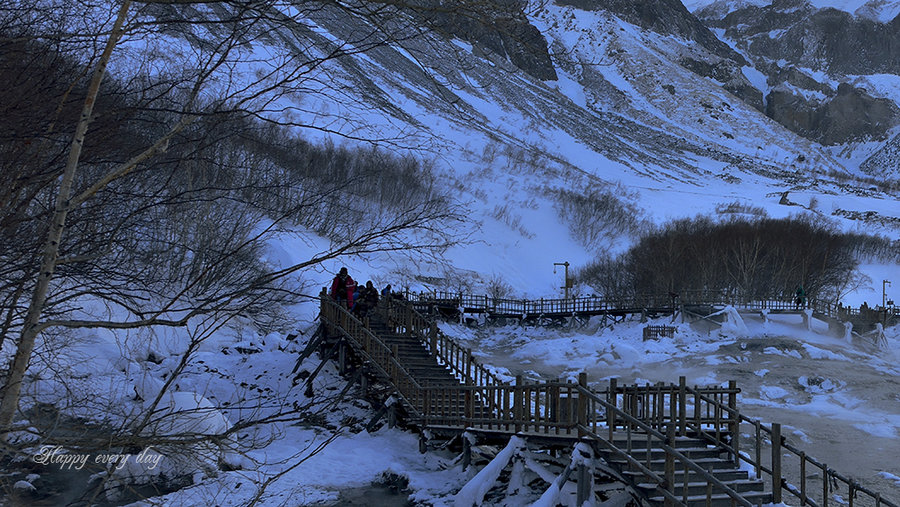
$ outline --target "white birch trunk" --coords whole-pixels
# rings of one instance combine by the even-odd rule
[[[73,139],[57,197],[51,225],[43,251],[40,271],[24,322],[23,329],[9,373],[3,388],[2,399],[0,403],[0,432],[4,439],[13,421],[18,404],[23,379],[31,358],[38,332],[38,326],[50,283],[56,268],[60,242],[64,231],[67,214],[70,209],[72,186],[77,169],[84,140],[98,92],[113,50],[123,34],[123,28],[131,2],[130,0],[125,0],[121,6],[109,38],[92,77],[82,111]]]

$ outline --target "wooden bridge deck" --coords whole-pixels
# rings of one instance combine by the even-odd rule
[[[343,372],[351,362],[359,366],[364,373],[389,385],[394,403],[388,403],[408,426],[445,441],[466,434],[460,441],[501,442],[516,437],[550,448],[589,446],[594,455],[616,470],[652,505],[757,505],[782,502],[785,490],[801,504],[826,507],[844,486],[852,505],[900,507],[819,462],[782,440],[780,424],[765,425],[742,416],[737,406],[738,387],[732,381],[728,387],[689,387],[681,377],[676,385],[618,386],[613,378],[604,392],[590,389],[583,373],[577,382],[526,382],[519,376],[513,384],[501,380],[472,356],[471,350],[462,347],[414,309],[419,303],[386,299],[375,314],[364,320],[357,318],[324,296],[320,315],[325,338],[321,349],[336,352]],[[579,504],[594,492],[579,485]],[[783,469],[786,460],[795,468]]]
[[[892,308],[876,311],[845,307],[838,303],[812,298],[802,305],[797,305],[791,296],[777,295],[761,297],[744,297],[739,295],[707,291],[701,292],[688,292],[677,295],[649,295],[626,297],[606,297],[588,296],[571,298],[523,299],[495,298],[485,295],[443,292],[419,293],[408,293],[404,295],[417,311],[426,315],[458,316],[462,314],[483,315],[498,319],[515,319],[527,321],[573,317],[609,316],[618,317],[635,314],[671,314],[683,308],[709,308],[720,309],[727,305],[746,311],[766,311],[774,313],[799,313],[811,308],[817,318],[842,320],[886,320],[900,318],[900,308]]]

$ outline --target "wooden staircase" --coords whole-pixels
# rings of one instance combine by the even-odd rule
[[[732,458],[724,449],[706,444],[706,440],[693,436],[675,437],[673,447],[718,480],[723,485],[740,494],[741,497],[755,505],[772,503],[772,493],[765,490],[765,482],[760,479],[750,479],[748,471],[739,469]],[[691,470],[680,469],[672,471],[672,477],[676,494],[683,505],[694,506],[708,505],[719,506],[732,506],[732,498],[726,494],[723,488],[710,482],[699,473]],[[643,472],[631,470],[630,462],[608,451],[599,453],[609,465],[618,470],[623,477],[652,505],[665,505],[665,498],[659,490],[659,484],[648,482]],[[629,454],[652,471],[664,476],[666,469],[666,450],[651,445],[649,452],[649,464],[646,433],[632,433]],[[612,443],[619,448],[629,448],[628,436],[622,431],[614,436]]]

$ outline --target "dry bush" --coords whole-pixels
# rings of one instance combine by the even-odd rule
[[[602,189],[579,192],[566,189],[551,189],[546,192],[554,199],[556,208],[562,220],[569,225],[572,235],[587,247],[595,251],[605,251],[608,244],[620,237],[637,237],[647,226],[642,218],[642,212],[630,201],[635,199],[634,195],[623,186],[617,185],[611,189]]]

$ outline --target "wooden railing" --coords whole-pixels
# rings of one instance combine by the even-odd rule
[[[408,292],[404,295],[409,301],[421,305],[438,305],[448,307],[457,307],[470,311],[512,316],[559,315],[584,313],[595,314],[619,310],[652,309],[674,309],[682,305],[707,305],[718,306],[729,305],[752,310],[801,310],[791,294],[781,294],[751,297],[728,291],[685,291],[676,295],[643,295],[624,297],[608,297],[588,296],[565,299],[522,299],[496,298],[486,295],[473,295],[460,292],[435,291],[419,293]],[[840,320],[855,317],[900,317],[900,308],[896,307],[878,310],[868,309],[868,316],[858,308],[845,307],[836,302],[810,298],[801,306]]]
[[[687,504],[690,493],[690,472],[706,481],[705,494],[709,506],[713,492],[726,494],[731,500],[733,505],[749,506],[754,505],[730,487],[719,480],[707,470],[675,448],[675,440],[680,428],[683,435],[690,419],[702,427],[708,428],[712,423],[717,433],[725,428],[723,424],[731,425],[731,421],[718,418],[713,420],[703,417],[705,400],[697,398],[693,404],[688,403],[686,386],[671,386],[621,387],[622,400],[627,409],[620,408],[618,404],[620,390],[612,382],[605,397],[587,388],[585,375],[581,374],[579,378],[579,421],[578,426],[579,430],[627,462],[631,468],[640,472],[646,480],[656,485],[655,489],[669,501]],[[663,452],[665,462],[663,475],[653,472],[651,465],[654,450]],[[733,398],[738,390],[731,388],[727,389],[713,388],[711,400],[723,395]],[[633,402],[639,400],[645,401],[643,417],[636,417],[633,408],[640,405]],[[684,481],[676,485],[675,475],[681,469]],[[637,458],[637,450],[643,451],[644,459]],[[688,414],[688,408],[692,408],[692,413]],[[624,432],[624,439],[619,437]]]
[[[673,326],[657,325],[659,326],[645,326],[643,329],[643,342],[652,339],[657,339],[661,337],[666,337],[673,338],[677,328]]]
[[[355,348],[381,375],[390,380],[396,389],[398,394],[414,412],[411,416],[419,419],[427,406],[426,393],[422,386],[411,376],[399,359],[396,347],[390,347],[370,331],[365,324],[349,312],[341,305],[337,304],[326,296],[321,298],[321,318],[335,330],[354,343]]]
[[[841,505],[861,505],[879,507],[900,507],[892,501],[882,498],[880,494],[862,486],[854,480],[844,476],[808,455],[803,451],[784,441],[781,432],[781,425],[777,423],[768,426],[740,414],[736,407],[725,404],[694,388],[688,388],[688,393],[712,406],[721,413],[727,413],[730,420],[737,420],[742,429],[734,435],[749,434],[749,442],[740,442],[736,439],[724,444],[731,454],[740,453],[740,460],[752,466],[757,477],[768,479],[772,486],[774,503],[782,503],[782,490],[786,490],[797,498],[801,505],[809,505],[813,507],[827,507],[830,502]],[[723,443],[720,439],[704,428],[701,434],[709,440]],[[835,498],[841,484],[846,488],[847,498]],[[752,454],[739,451],[742,445],[753,450]],[[785,480],[785,475],[799,482],[799,486]],[[694,429],[700,429],[701,425],[693,425]],[[793,464],[795,468],[786,467],[787,464]],[[770,453],[763,452],[768,447]]]

